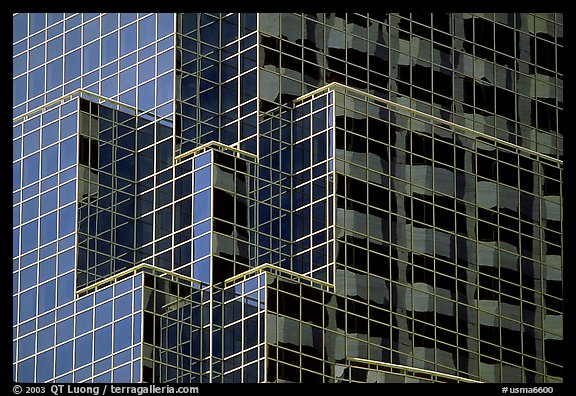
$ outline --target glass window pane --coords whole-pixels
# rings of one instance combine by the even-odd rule
[[[58,36],[48,42],[47,47],[47,60],[49,61],[56,58],[61,56],[63,53],[63,36]]]
[[[28,221],[34,218],[38,217],[38,198],[34,198],[24,202],[22,205],[22,221],[23,223]]]
[[[76,223],[75,219],[76,217],[76,205],[72,204],[60,210],[59,227],[59,236],[62,237],[70,233],[74,232]]]
[[[52,190],[42,194],[41,196],[41,200],[40,204],[41,214],[45,214],[57,207],[58,189],[54,189]]]
[[[92,21],[84,25],[84,43],[87,43],[98,37],[98,36],[100,32],[100,20],[101,19],[97,18]]]
[[[39,163],[40,154],[36,153],[28,157],[23,160],[23,187],[38,180],[39,176],[39,172],[40,168]]]
[[[91,362],[92,360],[92,345],[93,335],[94,334],[90,333],[86,335],[77,339],[76,340],[76,352],[75,350],[76,358],[76,367],[80,367]]]
[[[98,68],[99,64],[100,50],[100,43],[97,41],[88,45],[83,48],[84,53],[83,62],[83,73],[87,73]]]
[[[55,122],[42,128],[42,146],[45,147],[57,141],[59,133],[58,128],[58,122]]]
[[[139,46],[143,47],[151,43],[155,40],[156,26],[156,20],[155,15],[151,15],[143,19],[138,22],[139,34]]]
[[[26,100],[27,88],[27,77],[28,76],[24,75],[14,80],[13,81],[13,106],[16,106],[22,103]]]
[[[201,220],[205,219],[209,217],[211,212],[211,190],[206,190],[202,192],[194,195],[193,210],[194,213],[193,218],[195,223]]]
[[[136,24],[133,24],[120,30],[120,56],[125,55],[135,50],[136,50]]]
[[[37,356],[37,366],[36,381],[39,383],[44,382],[49,379],[53,378],[54,368],[54,349],[51,349]]]
[[[112,327],[111,325],[104,328],[100,329],[95,332],[94,349],[94,358],[95,360],[111,354],[112,350]]]
[[[39,267],[39,282],[42,282],[46,280],[54,277],[56,273],[56,257],[52,257],[40,262]]]
[[[118,14],[116,13],[106,13],[102,18],[102,35],[103,35],[112,31],[118,28]]]
[[[81,70],[81,50],[77,50],[71,53],[70,53],[65,56],[65,75],[66,81],[71,81],[76,78],[80,76]]]
[[[29,67],[29,69],[32,69],[44,63],[45,63],[45,48],[44,44],[42,44],[30,50]]]
[[[56,211],[46,216],[43,216],[40,220],[40,245],[43,245],[52,241],[56,239],[57,233],[57,218]]]
[[[60,168],[61,170],[67,167],[76,163],[76,153],[77,149],[76,144],[76,137],[63,141],[60,145]]]
[[[81,43],[81,28],[79,27],[75,29],[70,31],[65,34],[66,48],[66,52],[68,52],[77,48],[80,47]]]
[[[46,67],[42,66],[29,74],[28,97],[32,98],[44,92],[45,74],[45,68]]]
[[[116,32],[103,38],[102,39],[102,64],[105,64],[109,62],[118,58],[118,36]]]
[[[21,244],[22,254],[29,252],[33,249],[37,248],[38,240],[38,221],[36,220],[27,224],[22,227],[22,237]]]
[[[132,344],[132,317],[128,317],[119,321],[114,324],[114,350],[115,352],[125,348]]]
[[[210,252],[210,234],[207,234],[194,240],[193,247],[193,256],[194,260],[196,260],[209,254]]]
[[[47,65],[46,77],[46,81],[47,91],[58,86],[62,85],[63,79],[63,58],[59,58],[52,62]]]
[[[42,151],[42,168],[41,172],[42,178],[53,174],[58,171],[58,145],[54,145],[48,148],[47,148]]]
[[[19,13],[13,17],[13,42],[19,41],[27,36],[28,32],[28,13]]]
[[[56,375],[64,374],[72,369],[73,357],[73,341],[67,343],[56,348]]]
[[[19,310],[20,308],[20,315],[19,319],[21,323],[22,322],[36,315],[37,290],[35,288],[21,294],[20,297]]]

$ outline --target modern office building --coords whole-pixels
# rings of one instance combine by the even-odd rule
[[[479,14],[263,14],[17,13],[13,19],[13,379],[28,382],[563,382],[562,238],[563,184],[563,16],[555,13]]]

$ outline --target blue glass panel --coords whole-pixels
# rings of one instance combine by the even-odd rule
[[[27,70],[27,54],[25,53],[13,59],[13,77],[19,75],[23,73]]]
[[[20,272],[20,290],[24,290],[29,288],[30,287],[31,287],[37,283],[37,265],[33,265],[29,267],[28,267]]]
[[[56,273],[56,257],[52,257],[45,260],[44,260],[39,263],[39,281],[42,282],[46,280],[54,277]]]
[[[132,68],[125,70],[120,73],[120,91],[123,91],[127,89],[136,85],[136,67],[132,67]]]
[[[163,53],[158,56],[158,63],[157,67],[158,71],[158,74],[161,74],[169,70],[173,69],[174,61],[174,54],[172,50]]]
[[[56,243],[52,243],[48,245],[41,248],[40,251],[40,259],[43,259],[52,255],[56,253],[57,248],[57,244]]]
[[[87,366],[87,367],[77,370],[74,373],[74,382],[81,382],[87,379],[92,376],[92,366]]]
[[[43,217],[40,220],[40,245],[43,245],[56,239],[57,231],[57,219],[56,212],[55,212]]]
[[[48,348],[54,346],[55,326],[53,325],[50,326],[43,329],[38,332],[38,351],[41,351]]]
[[[23,155],[25,156],[33,152],[38,150],[40,146],[40,135],[39,131],[35,131],[33,132],[28,134],[24,136],[23,141]]]
[[[35,350],[36,342],[36,334],[34,333],[18,340],[18,359],[23,359],[33,354]]]
[[[36,358],[32,357],[20,363],[19,362],[18,370],[18,374],[17,381],[20,382],[34,383],[35,365],[35,359]]]
[[[125,27],[120,30],[120,56],[125,55],[135,50],[136,50],[136,24],[132,24],[132,25]],[[127,14],[121,14],[121,18]]]
[[[57,329],[56,334],[57,340],[57,344],[73,338],[74,333],[74,329],[73,322],[74,318],[68,318],[67,320],[61,321],[57,324]]]
[[[131,292],[125,295],[114,300],[114,319],[118,319],[124,317],[132,312],[132,297]]]
[[[198,193],[194,195],[193,209],[194,213],[193,218],[195,223],[209,217],[211,212],[211,190],[205,190],[204,192]]]
[[[115,32],[103,38],[102,39],[102,63],[105,64],[114,60],[118,58],[118,36],[117,32]]]
[[[62,13],[47,13],[48,25],[49,26],[57,22],[59,22],[63,20],[64,16],[64,14]]]
[[[30,20],[29,33],[30,35],[35,33],[45,28],[46,26],[46,14],[42,13],[30,13]]]
[[[60,178],[60,183],[64,183],[76,177],[76,168],[74,167],[72,167],[64,171],[60,172],[59,176]]]
[[[75,291],[74,285],[75,273],[69,273],[58,278],[57,291],[57,302],[59,306],[73,300],[74,296],[74,289]]]
[[[108,13],[102,16],[102,35],[103,35],[112,31],[118,28],[118,14],[116,13]]]
[[[63,81],[63,59],[59,58],[54,61],[46,65],[47,70],[46,71],[46,81],[47,91],[58,86],[62,85]]]
[[[44,214],[56,208],[57,207],[58,189],[53,189],[41,195],[41,201],[40,206],[41,210],[41,214]]]
[[[124,383],[128,383],[132,382],[131,375],[131,364],[127,364],[113,371],[113,381],[115,382]]]
[[[141,342],[141,335],[142,317],[142,313],[138,313],[133,316],[133,343],[136,344]]]
[[[13,32],[13,42],[19,41],[27,36],[28,32],[28,13],[19,13],[13,17],[13,26],[12,24]]]
[[[96,322],[96,327],[98,327],[111,322],[112,318],[112,305],[111,301],[96,307],[96,316],[95,314]]]
[[[100,19],[97,18],[88,23],[84,25],[84,32],[83,30],[84,38],[84,43],[87,43],[98,37],[100,33]]]
[[[168,101],[173,99],[173,73],[169,73],[157,79],[157,86],[156,90],[157,96],[157,103],[160,104]]]
[[[42,128],[42,147],[45,147],[57,141],[59,137],[58,121]]]
[[[58,235],[61,237],[75,231],[76,221],[76,205],[73,204],[59,210],[59,231]]]
[[[40,45],[30,50],[29,67],[28,65],[29,69],[33,69],[41,64],[45,63],[45,47],[44,45]]]
[[[21,294],[20,297],[19,310],[20,308],[20,323],[36,315],[37,292],[35,288]]]
[[[117,283],[114,287],[114,294],[117,295],[121,294],[132,289],[132,279],[134,278],[129,278]]]
[[[38,180],[39,176],[39,161],[40,157],[39,152],[28,157],[23,160],[23,187]]]
[[[211,185],[211,172],[212,168],[210,167],[206,167],[194,173],[194,191],[198,191],[202,189]]]
[[[158,23],[158,39],[163,37],[174,32],[174,13],[157,13]]]
[[[154,93],[155,86],[154,81],[151,81],[139,87],[138,94],[138,102],[137,107],[142,110],[147,110],[152,109],[155,105],[155,91]]]
[[[61,320],[66,318],[69,317],[74,314],[74,305],[75,305],[72,301],[64,306],[60,306],[57,310],[57,320]]]
[[[96,41],[88,45],[83,48],[84,53],[83,60],[83,73],[87,73],[98,68],[100,61],[100,42]]]
[[[92,345],[93,335],[94,334],[90,333],[86,335],[75,340],[76,346],[75,350],[76,360],[76,367],[80,367],[91,362],[92,360]]]
[[[81,70],[81,50],[77,50],[71,53],[70,53],[65,56],[65,77],[66,81],[71,81],[76,77],[80,76]]]
[[[21,186],[21,163],[20,161],[13,163],[13,169],[12,167],[13,173],[12,179],[13,181],[13,191],[19,189]]]
[[[39,298],[38,309],[39,313],[43,313],[49,311],[55,307],[56,288],[56,281],[52,280],[39,286]]]
[[[76,133],[78,129],[77,126],[77,118],[75,113],[66,117],[61,120],[60,129],[60,139],[63,139]]]
[[[93,382],[96,383],[110,383],[111,381],[111,372],[108,372],[101,375],[95,377]],[[96,373],[96,368],[95,370],[95,375]]]
[[[132,344],[132,317],[128,317],[124,319],[114,323],[114,352],[124,349]]]
[[[26,96],[28,81],[26,78],[26,74],[12,81],[12,106],[18,105],[26,100]]]
[[[93,329],[93,310],[91,309],[85,312],[81,313],[76,316],[76,334],[79,335],[87,332]]]
[[[56,348],[56,371],[55,373],[57,376],[66,373],[72,369],[73,357],[73,343],[72,341],[65,344],[61,345]]]
[[[52,378],[54,374],[54,349],[51,349],[37,356],[37,365],[36,382],[40,383],[48,380]]]
[[[81,43],[81,28],[79,27],[75,29],[70,31],[65,34],[66,48],[66,52],[68,52],[80,47]]]
[[[76,200],[76,184],[74,180],[70,182],[63,185],[59,188],[60,201],[59,202],[60,206],[67,204]]]
[[[28,221],[34,218],[38,217],[38,198],[34,198],[24,202],[22,205],[22,221],[23,223]]]
[[[63,141],[60,145],[60,169],[63,169],[76,163],[76,153],[77,149],[76,144],[76,138],[74,137]]]
[[[111,299],[113,294],[113,289],[112,287],[108,287],[106,288],[101,290],[96,293],[95,299],[97,304],[104,301]]]
[[[193,245],[193,259],[196,260],[205,256],[210,253],[210,234],[207,234],[194,240]]]
[[[94,338],[94,359],[96,360],[111,354],[112,350],[112,326],[110,325],[96,331]]]
[[[112,98],[118,94],[118,90],[117,86],[118,82],[118,77],[117,75],[113,75],[112,77],[106,79],[101,82],[101,92],[102,96]]]
[[[70,249],[58,255],[58,273],[59,275],[74,269],[75,263],[75,249]]]
[[[193,269],[193,278],[205,283],[210,283],[211,263],[209,257],[194,264]]]
[[[64,35],[55,38],[47,42],[47,61],[50,61],[61,56],[63,53],[63,39]]]
[[[58,145],[54,145],[48,148],[47,148],[42,151],[42,165],[41,172],[42,178],[53,174],[58,171],[58,151],[59,153]]]
[[[37,248],[38,240],[38,220],[31,221],[33,222],[27,224],[22,227],[22,247],[21,245],[22,254],[26,253],[33,249]]]
[[[139,38],[139,46],[143,47],[151,43],[155,40],[156,24],[156,19],[155,15],[151,15],[143,19],[138,22]]]

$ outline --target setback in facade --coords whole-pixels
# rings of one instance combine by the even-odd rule
[[[486,14],[259,14],[21,13],[13,15],[13,380],[25,382],[563,382],[562,248],[563,90],[563,15],[550,13]]]

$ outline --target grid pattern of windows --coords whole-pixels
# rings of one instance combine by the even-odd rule
[[[331,82],[337,82],[372,93],[441,118],[555,157],[562,155],[562,128],[559,117],[563,106],[562,70],[563,48],[563,14],[429,14],[419,13],[397,14],[337,14],[264,14],[260,16],[260,97],[267,107],[288,103],[299,96]]]
[[[13,379],[24,382],[429,382],[557,382],[563,380],[563,123],[563,14],[370,13],[292,14],[18,13],[13,18]]]
[[[174,42],[174,14],[110,13],[105,14],[91,13],[80,14],[76,13],[23,13],[14,15],[13,44],[13,73],[14,77],[13,94],[13,115],[18,116],[80,88],[146,111],[156,109],[156,116],[165,116],[173,111],[174,61],[175,57]]]

